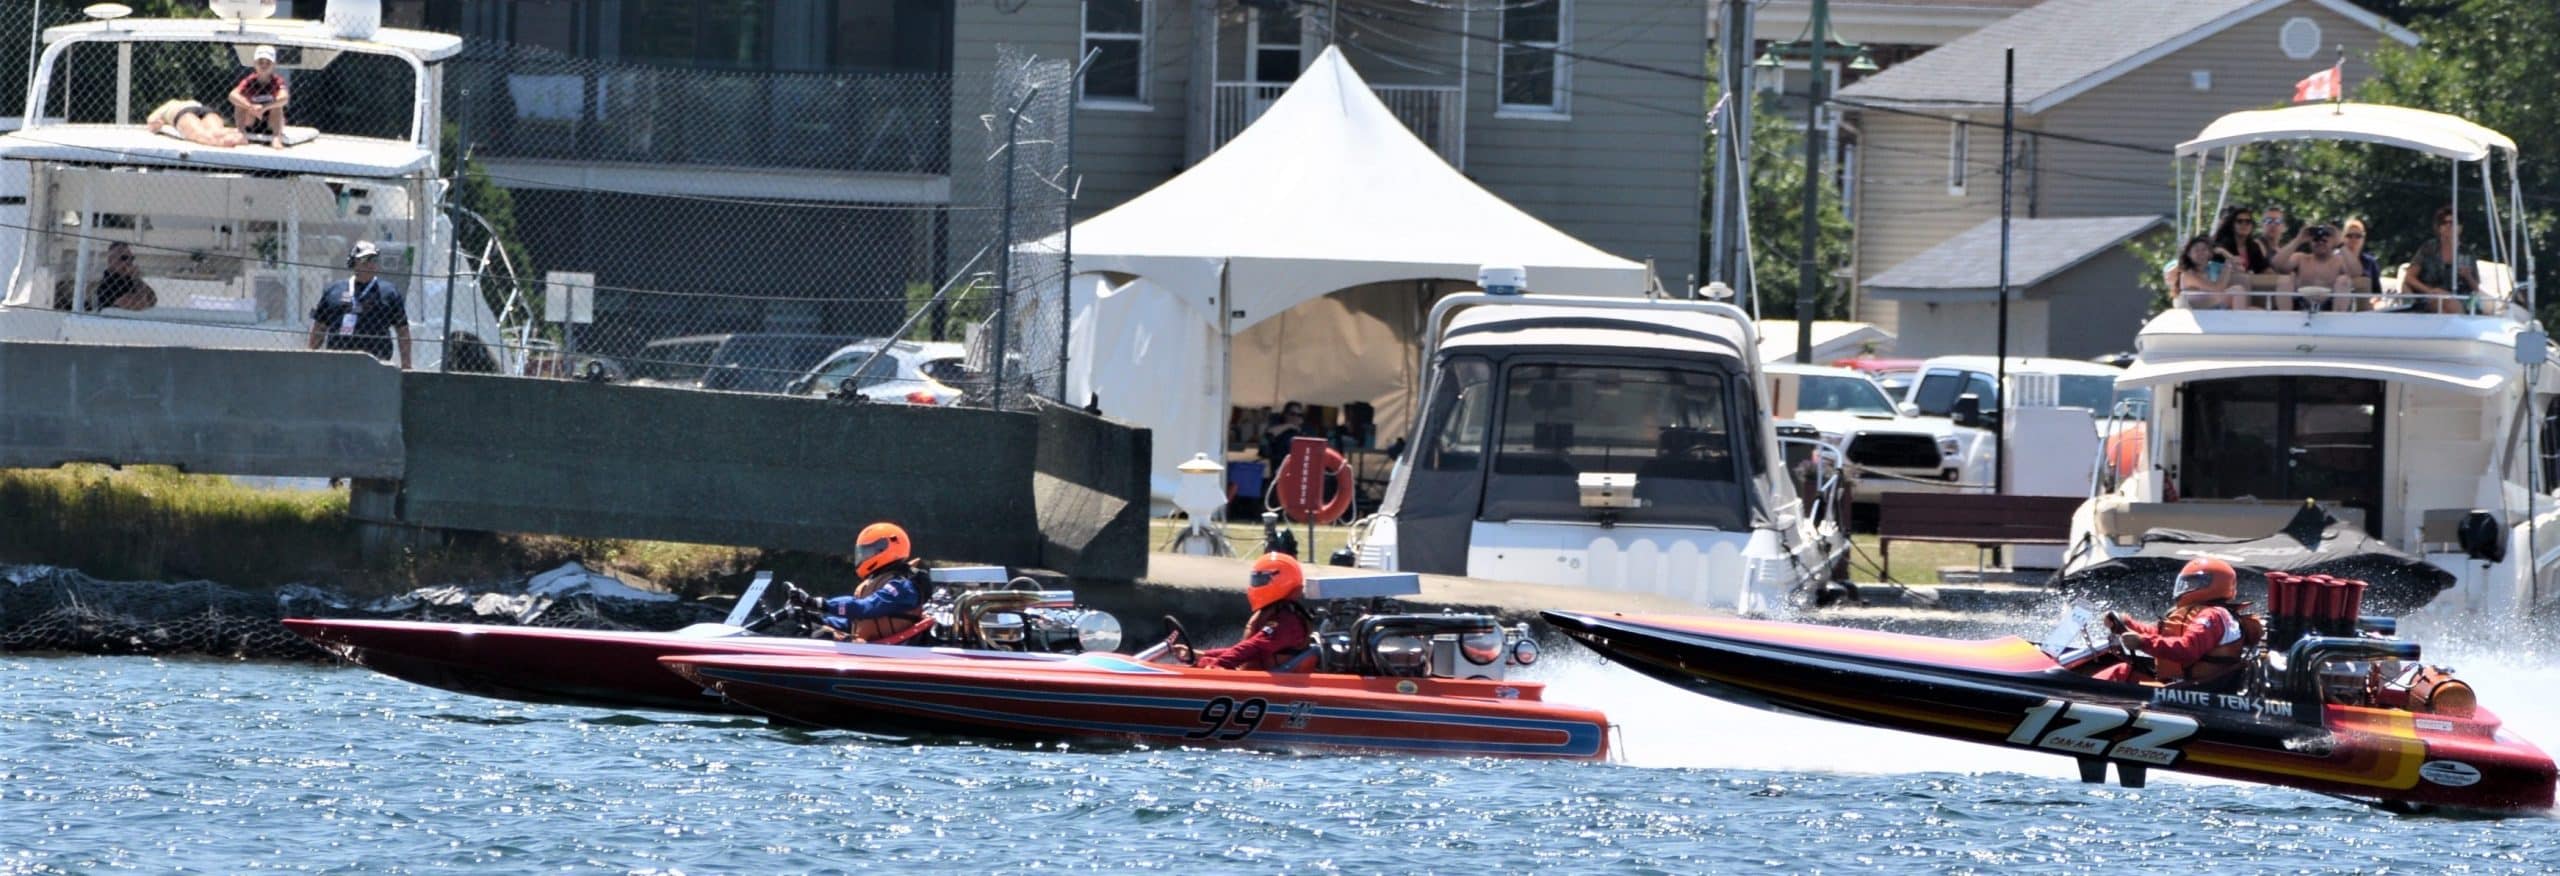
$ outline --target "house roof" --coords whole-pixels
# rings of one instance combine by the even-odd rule
[[[2037,113],[2263,13],[2297,3],[2312,3],[2414,46],[2417,36],[2345,0],[2049,0],[1842,89],[1838,96],[1845,101],[1903,105],[1997,106],[2003,98],[2003,52],[2013,46],[2017,52],[2016,97],[2022,112]]]
[[[2025,219],[2012,221],[2010,285],[2016,295],[2166,222],[2160,216],[2111,216],[2107,217]],[[2000,254],[2000,220],[1985,221],[1865,281],[1868,293],[1887,298],[1936,298],[1951,293],[1995,293],[1999,286]]]

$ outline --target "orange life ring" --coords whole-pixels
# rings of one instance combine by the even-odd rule
[[[1274,480],[1279,505],[1291,522],[1303,523],[1311,521],[1328,523],[1340,520],[1350,509],[1356,493],[1355,473],[1343,455],[1318,438],[1300,437],[1292,443],[1296,445],[1283,461]],[[1330,498],[1319,502],[1323,474],[1328,471],[1332,473],[1335,484]],[[1309,465],[1318,466],[1312,471],[1306,470]]]

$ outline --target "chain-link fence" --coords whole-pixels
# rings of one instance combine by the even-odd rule
[[[422,80],[407,54],[277,45],[286,88],[282,145],[258,132],[272,120],[231,101],[258,49],[208,28],[200,42],[77,42],[50,63],[37,124],[12,136],[48,149],[47,160],[0,165],[13,178],[36,168],[25,211],[0,227],[0,264],[16,263],[1,320],[44,314],[43,336],[78,342],[358,349],[419,367],[908,402],[1020,406],[1022,393],[1057,395],[1062,385],[1072,63],[1004,52],[995,69],[943,74],[730,72],[606,63],[533,48],[474,42]],[[0,82],[24,76],[30,60],[23,42],[0,56]],[[24,5],[0,13],[0,44],[28,31]],[[364,274],[359,241],[380,252]]]

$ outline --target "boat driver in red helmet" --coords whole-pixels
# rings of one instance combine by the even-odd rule
[[[2113,664],[2097,676],[2101,680],[2128,682],[2154,681],[2195,686],[2212,686],[2217,682],[2234,680],[2249,647],[2263,640],[2263,628],[2252,619],[2236,614],[2236,573],[2226,561],[2200,557],[2188,563],[2174,580],[2175,607],[2155,626],[2108,611],[2104,620],[2126,654],[2138,651],[2150,654],[2156,662],[2156,675],[2145,677],[2130,663]]]
[[[880,521],[864,528],[857,537],[856,570],[862,579],[852,595],[831,597],[823,602],[821,619],[825,627],[824,635],[835,639],[874,642],[884,640],[921,622],[925,587],[920,570],[916,568],[907,532],[895,524]]]
[[[1232,647],[1195,651],[1186,644],[1175,644],[1171,650],[1176,659],[1188,665],[1223,669],[1272,670],[1280,668],[1310,648],[1314,621],[1302,602],[1304,591],[1304,572],[1297,558],[1275,551],[1264,555],[1253,563],[1247,595],[1253,612],[1246,624],[1246,636]]]

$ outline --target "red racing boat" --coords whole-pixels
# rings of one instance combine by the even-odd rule
[[[704,654],[769,654],[930,661],[1031,661],[1064,659],[1064,653],[1086,647],[1107,650],[1119,645],[1118,623],[1106,614],[1074,605],[1071,592],[971,589],[970,569],[935,571],[940,586],[914,644],[866,644],[758,632],[768,630],[796,632],[814,623],[805,616],[806,595],[793,588],[777,610],[756,616],[770,576],[760,574],[726,624],[699,624],[672,632],[607,631],[475,624],[343,619],[284,619],[286,627],[349,661],[410,682],[473,695],[518,701],[615,709],[644,709],[721,714],[752,714],[667,671],[658,662],[663,656]]]
[[[1544,616],[1568,635],[1619,664],[1701,694],[1752,706],[1974,742],[2032,749],[2076,758],[2084,781],[2102,782],[2110,762],[2126,787],[2141,787],[2150,767],[2304,789],[2398,811],[2448,810],[2498,814],[2547,810],[2554,804],[2555,765],[2551,756],[2511,733],[2448,670],[2420,664],[2417,644],[2358,632],[2353,602],[2317,601],[2326,617],[2286,618],[2287,598],[2277,596],[2279,645],[2252,656],[2243,683],[2218,690],[2100,681],[2087,673],[2126,657],[2107,647],[2071,649],[2009,637],[1969,641],[1789,623],[1705,617],[1626,617],[1550,611]],[[2385,631],[2387,619],[2366,619],[2369,631]]]
[[[942,733],[1030,740],[1083,739],[1279,750],[1594,759],[1607,755],[1608,719],[1595,709],[1542,702],[1543,684],[1503,679],[1503,666],[1534,659],[1535,648],[1486,617],[1466,615],[1399,615],[1363,618],[1349,633],[1325,637],[1324,668],[1315,672],[1272,672],[1194,668],[1093,652],[1054,662],[1008,663],[775,655],[675,655],[660,659],[677,673],[735,702],[792,723],[889,734]]]

